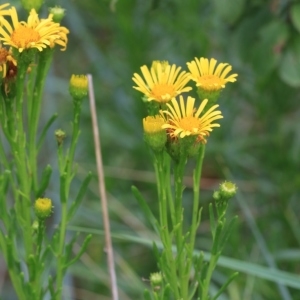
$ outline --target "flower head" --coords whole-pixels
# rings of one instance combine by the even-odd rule
[[[52,212],[52,203],[51,199],[47,198],[38,198],[35,202],[34,207],[35,213],[38,218],[43,219],[44,219],[50,216]]]
[[[87,95],[88,91],[88,80],[86,75],[74,75],[74,73],[71,77],[70,81],[69,88],[70,93],[73,98],[78,98],[82,99]]]
[[[35,48],[41,51],[45,48],[49,47],[52,48],[57,44],[62,46],[62,50],[66,50],[67,40],[68,42],[67,35],[70,31],[66,28],[61,26],[57,23],[53,22],[51,13],[46,19],[39,19],[38,15],[34,9],[31,9],[27,22],[23,21],[19,21],[16,9],[14,6],[8,10],[12,21],[12,27],[7,20],[1,17],[0,40],[6,45],[16,48],[20,53],[26,49]]]
[[[60,23],[63,18],[64,18],[65,14],[65,9],[61,8],[63,7],[56,6],[55,7],[49,8],[49,13],[52,14],[53,18],[53,21],[59,23]]]
[[[17,63],[15,59],[13,58],[11,49],[7,50],[6,48],[2,47],[1,43],[0,46],[0,72],[2,72],[2,76],[3,78],[6,77],[7,71],[7,65],[9,62],[15,66],[17,65]]]
[[[164,118],[159,115],[155,116],[147,116],[147,117],[143,119],[144,136],[145,142],[149,145],[151,149],[158,152],[163,150],[165,146],[167,140],[167,136],[165,131],[162,127],[162,126],[165,122],[164,123]]]
[[[178,95],[184,92],[188,92],[193,88],[189,87],[185,87],[189,80],[189,74],[184,71],[180,72],[181,67],[176,67],[176,64],[171,65],[167,62],[154,61],[150,69],[145,65],[141,67],[141,69],[144,79],[138,74],[134,72],[133,81],[138,85],[133,87],[135,89],[143,93],[146,97],[148,101],[154,101],[162,103],[168,102],[173,99]]]
[[[194,61],[186,63],[190,72],[190,79],[196,82],[197,87],[206,91],[218,91],[225,87],[227,82],[235,82],[238,75],[236,74],[232,74],[226,77],[232,69],[231,65],[224,63],[220,63],[216,68],[217,60],[211,58],[210,61],[206,58],[201,57],[200,59],[196,58]]]
[[[215,110],[219,105],[214,105],[209,109],[201,116],[200,116],[204,109],[208,101],[207,99],[203,100],[198,109],[194,109],[195,99],[189,96],[187,99],[186,106],[182,96],[180,96],[180,107],[178,103],[174,98],[171,102],[171,104],[167,103],[168,110],[161,111],[162,116],[166,119],[166,123],[161,127],[167,129],[168,132],[171,138],[183,138],[187,136],[193,135],[197,136],[199,141],[206,143],[205,137],[209,136],[209,132],[211,132],[213,127],[220,127],[220,125],[212,122],[223,117],[220,110]]]

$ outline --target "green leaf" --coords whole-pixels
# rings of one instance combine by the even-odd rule
[[[256,72],[258,79],[264,79],[271,74],[278,65],[282,56],[282,48],[284,47],[289,36],[289,29],[283,21],[279,20],[275,20],[268,23],[261,28],[258,34],[259,39],[258,42],[252,45],[252,53],[251,58],[253,67]]]
[[[216,300],[225,290],[230,283],[237,277],[239,273],[237,272],[236,272],[232,274],[222,286],[218,292],[212,299],[212,300]]]
[[[282,59],[279,69],[279,74],[282,80],[289,85],[293,87],[300,87],[300,39],[298,36],[293,42],[290,47],[288,47]]]
[[[290,12],[290,16],[293,24],[298,31],[300,32],[300,3],[299,3],[292,5]]]
[[[242,14],[243,13],[246,2],[245,0],[241,0],[227,1],[213,0],[216,12],[222,19],[230,24],[234,24],[239,18]]]
[[[148,205],[146,201],[141,194],[138,189],[134,186],[131,187],[132,192],[137,200],[144,213],[144,214],[155,230],[157,233],[159,230],[157,225],[157,221],[151,210]]]
[[[147,300],[153,300],[152,296],[151,295],[149,290],[145,289],[143,295],[144,293],[144,299]]]
[[[299,275],[275,269],[270,268],[253,263],[243,261],[236,259],[223,256],[220,256],[217,265],[223,267],[236,271],[251,275],[274,282],[282,284],[300,290],[300,277]],[[124,240],[133,242],[144,245],[148,247],[152,247],[153,242],[147,239],[142,239],[141,237],[133,236],[128,235],[119,233],[113,233],[112,236],[115,239]],[[104,235],[104,231],[91,228],[86,228],[74,226],[68,226],[69,231],[70,230],[93,233],[96,234]],[[199,250],[195,250],[193,254],[198,255],[203,254],[204,261],[209,261],[211,257],[210,253]],[[157,248],[162,248],[162,245],[160,241],[156,241]],[[175,253],[176,249],[174,245],[173,250]]]
[[[50,165],[48,164],[43,171],[42,175],[41,176],[41,180],[40,184],[39,189],[37,192],[37,198],[40,197],[42,197],[45,192],[45,191],[49,184],[50,178],[52,173],[52,169]]]
[[[73,217],[81,203],[83,198],[85,194],[91,179],[92,179],[92,175],[90,171],[82,183],[75,200],[70,207],[68,211],[67,221],[69,222],[72,217]]]

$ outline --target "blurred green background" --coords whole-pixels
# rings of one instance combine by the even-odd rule
[[[68,48],[66,52],[57,51],[47,83],[43,115],[46,121],[56,111],[60,115],[53,129],[62,128],[68,132],[71,127],[71,101],[68,95],[68,82],[71,74],[93,74],[109,203],[112,232],[124,237],[113,240],[116,258],[116,266],[121,300],[142,299],[142,291],[148,284],[149,273],[157,271],[151,248],[138,242],[151,241],[154,235],[131,192],[131,186],[136,185],[147,199],[155,212],[157,207],[153,170],[150,153],[143,141],[141,120],[147,113],[141,99],[141,94],[133,89],[132,75],[144,64],[151,65],[152,60],[166,60],[186,68],[186,62],[196,57],[214,57],[220,62],[229,62],[233,67],[233,72],[239,74],[237,82],[228,85],[221,95],[219,102],[224,118],[221,122],[221,128],[214,131],[208,141],[203,173],[202,190],[204,213],[196,249],[205,250],[210,249],[210,240],[207,210],[214,189],[225,179],[232,179],[239,186],[239,195],[231,201],[228,216],[239,215],[239,221],[222,255],[235,259],[280,270],[293,274],[300,274],[300,209],[299,198],[300,176],[299,168],[300,138],[300,1],[278,0],[185,0],[119,0],[112,11],[110,0],[46,0],[42,13],[47,14],[46,7],[57,5],[66,8],[66,16],[62,24],[70,29]],[[65,299],[110,299],[109,283],[103,234],[96,233],[86,253],[78,264],[71,269],[66,281]],[[300,299],[300,288],[289,284],[280,284],[249,272],[241,272],[220,300]],[[77,150],[78,176],[75,181],[81,181],[89,170],[96,174],[95,159],[88,100],[84,105],[81,128],[82,132]],[[74,220],[75,225],[87,230],[103,228],[97,185],[96,175],[83,204]],[[50,161],[55,167],[55,143],[52,132],[48,137],[41,162],[41,168]],[[215,274],[212,289],[220,285],[233,271],[220,265]],[[187,188],[185,202],[187,217],[190,209],[189,188],[191,172],[187,171]],[[47,193],[56,199],[57,180],[54,173],[52,186]],[[137,241],[131,240],[124,235],[138,237]],[[55,207],[55,213],[59,215],[59,203]],[[20,8],[18,1],[11,2]]]

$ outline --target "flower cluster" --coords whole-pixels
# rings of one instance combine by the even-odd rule
[[[133,79],[136,85],[133,88],[144,94],[144,99],[148,104],[154,103],[158,109],[151,118],[147,117],[143,120],[146,141],[154,150],[159,149],[163,149],[164,144],[176,143],[181,140],[193,137],[194,143],[205,144],[210,133],[215,127],[220,127],[216,120],[223,118],[221,111],[217,109],[219,105],[215,104],[217,96],[227,83],[236,81],[237,74],[228,75],[232,68],[229,64],[225,63],[217,64],[216,59],[209,59],[201,57],[187,63],[189,72],[181,71],[181,67],[177,67],[175,64],[171,65],[165,61],[154,61],[150,69],[145,65],[141,67],[142,76],[134,72]],[[198,94],[201,100],[199,106],[196,105],[196,99],[189,96],[185,99],[182,94],[191,91],[191,87],[187,86],[190,80],[195,81]],[[153,135],[155,147],[151,146],[151,134]],[[161,144],[158,148],[158,136],[161,136]],[[167,135],[167,143],[164,136]],[[152,125],[155,120],[155,126]]]
[[[34,8],[31,9],[28,16],[27,21],[20,21],[18,15],[16,8],[13,5],[11,8],[9,3],[0,5],[0,72],[2,72],[2,78],[6,77],[9,65],[13,64],[15,67],[17,64],[18,58],[20,54],[33,49],[37,50],[41,52],[48,48],[50,49],[58,45],[64,50],[66,49],[68,40],[67,35],[70,31],[53,20],[53,14],[50,13],[47,18],[41,19]],[[7,46],[9,48],[7,49],[1,45]]]

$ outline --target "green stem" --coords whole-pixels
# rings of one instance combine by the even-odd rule
[[[47,74],[49,70],[53,55],[53,49],[46,49],[39,54],[39,58],[34,88],[32,95],[30,90],[29,95],[33,96],[29,101],[29,109],[28,113],[29,125],[29,154],[30,170],[30,174],[32,177],[32,184],[34,193],[35,195],[38,189],[37,172],[37,155],[38,150],[36,141],[37,135],[38,126],[38,122],[40,118],[41,105],[42,101],[42,94],[46,79]]]
[[[215,254],[212,254],[207,271],[205,275],[204,284],[202,291],[202,293],[201,300],[208,300],[210,299],[209,294],[209,289],[212,276],[214,270],[216,266],[216,265],[219,255]]]
[[[65,202],[61,204],[61,216],[60,233],[59,240],[57,269],[56,288],[57,290],[56,295],[56,299],[59,300],[61,299],[62,288],[63,282],[64,273],[65,261],[64,252],[65,246],[64,248],[65,242],[66,231],[67,223],[67,203]]]
[[[186,271],[186,253],[184,247],[185,247],[184,243],[183,226],[183,207],[182,203],[183,191],[183,183],[184,169],[186,162],[186,157],[182,157],[175,165],[174,172],[175,196],[175,214],[176,224],[177,230],[176,228],[175,232],[177,251],[178,278],[180,285],[180,295],[181,299],[188,299],[188,293],[189,275]]]
[[[43,219],[39,219],[38,221],[38,225],[37,242],[37,254],[36,259],[38,264],[39,263],[39,259],[41,254],[43,239],[45,232],[45,224]]]
[[[23,114],[23,92],[26,72],[27,68],[27,64],[21,62],[18,66],[18,73],[16,81],[16,108],[15,117],[16,131],[15,135],[11,144],[12,152],[14,156],[18,180],[20,186],[18,192],[20,194],[18,198],[14,200],[19,203],[17,204],[21,209],[17,215],[21,225],[23,233],[24,239],[23,237],[27,257],[33,253],[33,246],[31,230],[31,226],[30,205],[31,207],[30,191],[31,181],[30,176],[28,176],[27,162],[26,145],[26,136],[24,131]]]
[[[57,257],[57,266],[56,291],[56,299],[60,300],[61,298],[63,280],[65,269],[65,258],[64,254],[65,250],[65,241],[67,222],[67,217],[68,213],[67,206],[67,202],[69,195],[71,182],[73,178],[73,163],[75,152],[76,147],[79,136],[80,131],[79,130],[80,117],[81,109],[81,101],[77,99],[79,101],[74,101],[73,129],[70,148],[65,158],[63,156],[62,148],[63,147],[59,146],[58,151],[58,155],[60,174],[60,186],[61,208],[61,220],[59,238],[59,243]]]
[[[66,182],[67,180],[66,189],[66,194],[68,198],[70,184],[73,178],[72,173],[73,164],[75,153],[75,151],[80,132],[79,127],[80,122],[81,106],[81,101],[74,101],[74,105],[73,126],[73,131],[70,148],[67,157],[66,162],[65,171],[67,175]]]
[[[190,258],[191,256],[192,258],[194,249],[196,236],[197,234],[197,229],[199,225],[198,223],[199,221],[199,214],[200,192],[200,188],[202,168],[205,152],[205,145],[202,145],[196,162],[196,166],[194,170],[193,177],[193,199],[192,218],[192,222],[190,232]],[[190,265],[191,265],[192,261],[189,261]]]
[[[167,262],[166,265],[162,263],[162,270],[163,274],[167,277],[167,281],[169,281],[173,289],[176,299],[178,299],[180,295],[177,282],[177,276],[176,267],[172,250],[172,238],[169,230],[168,221],[168,202],[167,195],[169,179],[170,161],[163,151],[155,154],[155,163],[156,179],[158,190],[159,211],[160,227],[161,239],[163,244]],[[170,272],[163,269],[164,268],[170,269]]]

